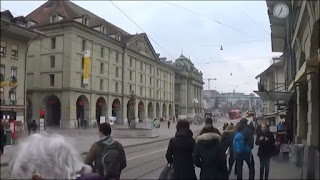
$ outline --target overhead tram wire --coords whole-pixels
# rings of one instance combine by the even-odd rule
[[[124,12],[115,4],[110,0],[110,3],[113,5],[125,16],[134,24],[143,32],[145,33],[145,31],[135,22]],[[174,57],[169,54],[171,53],[169,53],[161,46],[149,35],[147,36],[159,47],[173,59],[175,59]]]
[[[260,60],[265,60],[269,58],[273,58],[271,56],[268,56],[264,57],[250,58],[235,60],[225,60],[213,61],[204,63],[200,63],[197,65],[204,65],[214,63],[223,63],[234,62],[245,61]]]
[[[223,23],[219,21],[213,19],[207,16],[196,12],[181,6],[168,2],[163,2],[171,5],[172,5],[176,7],[181,8],[192,13],[197,15],[200,16],[207,18],[209,20],[221,25],[229,28],[235,31],[240,32],[244,32],[242,31],[241,30],[231,26]]]

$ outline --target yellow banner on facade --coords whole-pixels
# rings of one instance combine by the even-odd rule
[[[84,85],[88,85],[89,83],[89,75],[90,59],[90,51],[88,50],[87,49],[84,53],[84,68],[83,83]]]

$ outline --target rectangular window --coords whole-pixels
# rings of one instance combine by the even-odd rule
[[[55,78],[54,74],[50,74],[49,77],[50,75],[50,86],[54,86],[54,78]]]
[[[57,22],[58,18],[59,17],[55,14],[51,15],[51,23],[53,23]]]
[[[157,80],[157,87],[159,87],[159,80]]]
[[[56,47],[56,38],[54,37],[55,38],[51,38],[51,49],[55,49]]]
[[[132,91],[132,85],[130,85],[130,92],[129,93],[133,92]]]
[[[100,90],[103,90],[104,88],[104,84],[103,79],[100,79]]]
[[[116,82],[115,87],[115,92],[118,92],[118,82]]]
[[[16,104],[16,92],[14,89],[14,91],[10,93],[10,104]]]
[[[159,91],[157,91],[157,98],[161,98],[159,96]]]
[[[119,69],[120,68],[116,67],[116,77],[119,77]]]
[[[83,80],[83,75],[81,75],[81,78],[80,87],[84,87]]]
[[[11,70],[11,77],[17,77],[17,68],[16,67],[12,67]]]
[[[132,71],[130,71],[130,82],[132,79]],[[130,90],[130,92],[131,92],[131,91]]]
[[[5,67],[6,66],[2,65],[0,67],[0,82],[5,81]]]
[[[157,69],[157,75],[159,78],[159,69]]]
[[[130,57],[130,67],[134,66],[133,65],[133,59],[134,58]]]
[[[84,57],[82,57],[81,65],[81,69],[84,69]]]
[[[140,68],[142,72],[143,70],[143,62],[140,62]]]
[[[100,67],[100,73],[103,74],[104,74],[104,63],[101,62]]]
[[[5,56],[6,54],[6,49],[7,43],[3,41],[1,41],[0,54],[1,56]]]
[[[149,92],[149,97],[152,97],[152,89],[150,89]]]
[[[143,76],[144,75],[140,74],[140,83],[143,83]]]
[[[152,73],[152,66],[151,65],[149,70],[151,75]]]
[[[150,77],[150,85],[152,85],[152,77]]]
[[[82,51],[85,51],[86,49],[86,40],[84,38],[82,41]]]
[[[164,82],[164,90],[166,87],[166,82]]]
[[[116,62],[119,62],[119,54],[120,53],[116,52]]]
[[[166,99],[166,93],[165,92],[163,93],[164,99]]]
[[[144,95],[143,94],[143,87],[140,87],[140,96]]]
[[[101,52],[100,56],[103,57],[104,57],[104,49],[102,45],[101,48]]]
[[[50,56],[50,66],[51,68],[55,68],[55,56],[53,55],[54,56]]]
[[[14,59],[18,59],[18,45],[14,44],[12,46],[12,56],[10,56]]]

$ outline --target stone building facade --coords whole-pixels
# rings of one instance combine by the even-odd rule
[[[203,86],[204,82],[203,81],[202,72],[197,69],[191,61],[191,60],[186,57],[182,54],[177,60],[176,58],[175,62],[171,65],[175,70],[175,89],[175,116],[178,118],[184,118],[191,117],[195,115],[200,115],[203,113],[202,94]]]
[[[27,27],[27,21],[23,16],[18,17],[14,17],[9,10],[1,12],[1,53],[0,51],[1,58],[0,75],[1,79],[0,96],[0,101],[1,105],[0,110],[1,112],[0,119],[16,119],[19,117],[25,117],[25,68],[26,64],[25,57],[28,44],[32,39],[42,36],[42,34],[38,32],[32,30]]]
[[[146,34],[144,33],[132,35],[88,11],[69,1],[48,1],[27,16],[32,23],[32,27],[45,33],[48,38],[33,42],[28,53],[27,74],[27,100],[32,119],[38,120],[40,116],[39,112],[44,110],[47,125],[56,125],[62,127],[76,127],[78,122],[82,125],[87,122],[91,125],[100,120],[100,116],[109,117],[116,117],[116,122],[122,124],[127,122],[129,101],[131,92],[134,91],[136,98],[135,116],[137,121],[147,121],[156,118],[174,116],[174,68],[161,61],[155,52]],[[85,51],[89,52],[90,60],[88,64],[84,55]],[[84,81],[87,69],[89,73],[88,84]]]
[[[298,144],[303,144],[303,154],[301,179],[319,179],[319,104],[319,74],[320,52],[319,42],[320,12],[320,1],[284,1],[289,8],[289,15],[285,18],[280,19],[273,16],[272,12],[273,8],[277,3],[276,1],[267,0],[268,11],[271,28],[272,52],[282,52],[285,63],[284,69],[285,73],[286,90],[293,94],[288,104],[288,113],[289,119],[293,119],[293,129],[295,137],[294,141]]]

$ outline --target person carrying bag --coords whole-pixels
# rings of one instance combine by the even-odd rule
[[[161,173],[159,177],[159,180],[171,180],[175,179],[174,176],[174,170],[173,165],[168,163],[165,167]]]

